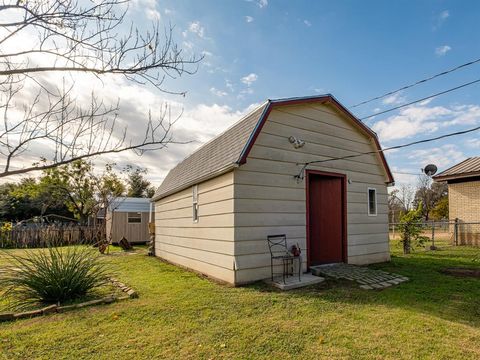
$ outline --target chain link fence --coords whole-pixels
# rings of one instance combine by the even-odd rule
[[[480,222],[463,222],[458,219],[453,220],[435,221],[422,222],[417,224],[422,228],[422,235],[429,239],[429,244],[426,244],[428,249],[429,248],[464,245],[471,246],[480,246]],[[399,223],[389,223],[389,238],[391,242],[401,240],[401,236]]]

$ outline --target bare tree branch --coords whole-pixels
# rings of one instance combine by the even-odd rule
[[[166,78],[174,79],[185,74],[194,74],[202,57],[186,57],[173,38],[173,25],[162,30],[158,23],[152,25],[150,31],[142,32],[133,25],[125,27],[129,0],[99,0],[94,2],[77,0],[26,0],[16,1],[0,0],[0,107],[3,118],[0,127],[0,178],[36,170],[45,170],[77,160],[100,155],[132,150],[141,155],[146,151],[163,149],[170,143],[175,143],[171,135],[171,127],[179,118],[172,120],[167,106],[162,107],[156,120],[148,112],[143,138],[131,137],[128,127],[119,125],[120,104],[108,105],[95,93],[91,93],[90,104],[87,108],[78,103],[74,92],[76,75],[81,74],[90,74],[96,79],[101,79],[106,75],[123,77],[131,83],[151,86],[163,92],[184,95],[186,93],[171,91],[163,86]],[[37,159],[31,166],[14,166],[14,161],[27,153],[33,153]],[[62,84],[54,84],[48,74],[64,74]],[[32,41],[18,41],[27,38]]]

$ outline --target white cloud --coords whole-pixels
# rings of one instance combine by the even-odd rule
[[[372,128],[376,131],[382,141],[388,141],[411,137],[419,134],[430,133],[449,126],[468,125],[476,124],[480,122],[480,106],[476,105],[458,105],[449,107],[439,106],[425,106],[420,105],[403,108],[398,114],[390,117],[374,124]]]
[[[312,25],[313,24],[309,21],[305,19],[303,22],[307,27],[311,27]]]
[[[222,97],[228,95],[228,93],[224,91],[214,88],[216,87],[211,87],[213,88],[210,88],[210,92],[215,95],[219,97]]]
[[[250,23],[254,21],[254,18],[251,16],[245,16],[245,21],[248,23]]]
[[[434,31],[440,28],[443,24],[450,16],[450,14],[448,10],[444,10],[438,14],[435,20],[435,25],[434,23],[433,29]]]
[[[183,41],[182,46],[183,44],[183,47],[191,50],[194,46],[194,44],[192,42],[188,41]]]
[[[143,9],[145,14],[148,19],[157,21],[161,19],[161,15],[157,8],[157,4],[156,0],[134,0],[133,3],[135,9]]]
[[[422,167],[426,165],[431,163],[436,165],[440,168],[446,168],[465,159],[465,156],[461,150],[459,150],[457,146],[453,144],[447,144],[443,146],[411,151],[407,158],[411,159],[415,163]]]
[[[247,85],[247,86],[251,86],[256,80],[257,82],[258,76],[258,75],[254,73],[251,73],[247,75],[246,76],[241,78],[241,82]]]
[[[258,7],[263,8],[267,6],[268,4],[268,0],[246,0],[247,2],[251,2],[256,4]]]
[[[467,139],[466,143],[468,147],[476,149],[480,149],[480,138],[473,138],[468,140]]]
[[[398,92],[383,99],[383,104],[388,105],[397,105],[402,103],[406,100],[405,99],[400,92]]]
[[[437,47],[435,50],[435,54],[438,56],[443,56],[452,49],[449,45],[442,45],[444,46]]]
[[[441,12],[439,16],[439,19],[442,20],[446,20],[450,15],[450,14],[448,10],[445,10]]]
[[[253,105],[245,109],[235,110],[227,106],[201,104],[190,106],[179,101],[179,97],[160,94],[156,91],[140,85],[129,82],[122,78],[110,76],[102,77],[103,83],[95,81],[94,77],[85,74],[76,76],[74,95],[78,103],[88,107],[89,103],[89,95],[93,89],[98,93],[106,104],[115,104],[118,98],[120,102],[119,117],[117,123],[118,127],[116,137],[120,136],[124,126],[128,126],[128,137],[137,142],[141,139],[147,122],[149,109],[151,109],[153,118],[157,118],[160,113],[161,104],[168,104],[172,114],[172,120],[184,111],[182,115],[172,130],[173,138],[178,142],[192,142],[185,144],[170,144],[168,148],[144,153],[141,157],[130,151],[97,157],[92,159],[98,169],[108,162],[114,162],[121,168],[128,164],[134,164],[148,169],[148,177],[157,187],[169,170],[200,145],[215,136],[240,119],[243,115],[252,110]],[[41,144],[36,144],[15,161],[14,167],[19,168],[29,165],[38,160],[38,154],[48,156],[51,151]],[[15,179],[7,178],[11,181]]]
[[[160,12],[154,9],[145,9],[145,12],[148,19],[153,20],[160,20],[161,16]]]
[[[450,120],[444,122],[443,125],[447,126],[460,125],[475,125],[480,122],[480,106],[476,105],[457,105],[451,107],[453,114],[453,118]]]
[[[418,166],[418,170],[415,166],[415,168],[408,167],[410,168],[391,166],[391,168],[395,181],[395,185],[397,185],[393,188],[399,188],[399,185],[412,184],[414,184],[417,180],[420,173],[420,170],[421,166]],[[387,153],[391,153],[390,151]]]
[[[226,79],[225,81],[225,85],[230,91],[231,92],[235,91],[234,90],[234,87],[230,80]]]
[[[177,124],[174,130],[174,135],[177,135],[177,139],[186,140],[193,140],[190,144],[172,145],[166,150],[162,150],[162,161],[158,162],[159,152],[151,152],[147,153],[142,157],[141,164],[149,169],[149,177],[154,181],[154,185],[158,186],[170,169],[174,167],[177,163],[194,151],[204,143],[210,140],[231,126],[252,110],[259,106],[259,104],[252,104],[241,110],[234,110],[227,106],[199,104],[185,111],[181,119]]]
[[[167,16],[168,15],[172,14],[174,12],[170,9],[166,8],[165,7],[164,12]]]
[[[189,24],[188,30],[192,33],[196,34],[197,35],[201,38],[204,38],[205,36],[205,32],[204,28],[199,21],[194,21]],[[186,33],[185,32],[184,37]]]
[[[431,98],[424,100],[418,103],[419,106],[425,106],[427,105],[434,100],[434,98]]]

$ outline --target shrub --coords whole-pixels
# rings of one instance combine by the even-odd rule
[[[19,306],[40,302],[47,303],[61,303],[77,299],[87,294],[108,282],[108,273],[105,264],[101,262],[99,255],[93,249],[82,246],[58,247],[51,246],[45,249],[37,250],[25,250],[24,255],[7,254],[10,262],[5,268],[0,270],[0,288],[5,289],[4,296],[6,296]]]
[[[428,241],[428,237],[422,236],[422,227],[421,223],[422,217],[422,203],[420,202],[417,209],[411,210],[407,212],[401,216],[400,221],[399,230],[401,234],[401,242],[403,245],[403,250],[404,254],[409,254],[413,246],[417,245],[420,246],[426,241]]]

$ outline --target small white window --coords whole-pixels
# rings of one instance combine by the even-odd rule
[[[192,188],[192,196],[193,214],[193,220],[194,222],[198,222],[198,212],[199,208],[198,203],[198,185],[194,185]]]
[[[128,217],[127,215],[128,221],[126,222],[131,223],[141,223],[142,221],[141,213],[139,212],[128,212]]]
[[[376,189],[374,188],[368,188],[368,215],[371,216],[376,216],[377,214],[377,204]]]

